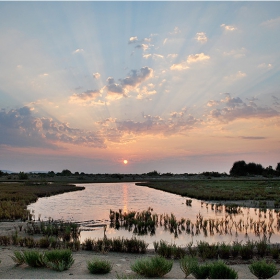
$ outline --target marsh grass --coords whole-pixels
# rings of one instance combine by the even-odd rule
[[[91,261],[88,261],[87,263],[87,267],[90,272],[90,273],[95,274],[104,274],[109,273],[112,269],[112,265],[108,260],[95,258]]]
[[[137,273],[146,277],[162,277],[166,274],[171,271],[173,265],[173,261],[169,260],[167,260],[164,258],[160,256],[153,256],[155,257],[137,259],[131,266],[131,270]]]
[[[256,197],[263,201],[268,200],[278,201],[280,194],[280,181],[266,180],[256,180],[236,179],[234,180],[202,180],[172,181],[172,183],[169,181],[151,181],[143,183],[137,183],[137,185],[142,185],[180,195],[203,200],[256,200]]]
[[[185,249],[175,244],[168,244],[166,241],[160,240],[160,242],[153,242],[154,248],[156,253],[161,256],[167,258],[180,259],[184,257],[186,253]]]
[[[216,261],[210,264],[209,277],[211,279],[237,279],[238,277],[238,273],[232,268],[231,268],[222,261]]]
[[[64,249],[66,250],[53,250],[45,252],[44,259],[47,267],[57,271],[62,271],[67,270],[73,265],[74,261],[71,250],[70,250]]]
[[[248,240],[246,243],[241,246],[240,251],[241,258],[244,260],[248,260],[253,258],[255,243],[252,241]]]
[[[37,251],[24,251],[23,254],[24,263],[25,263],[30,266],[35,268],[40,267],[44,267],[45,265],[44,253]]]
[[[191,274],[197,279],[205,279],[209,277],[209,274],[211,266],[209,263],[198,264],[197,260],[192,266],[192,269]]]
[[[259,279],[266,279],[270,278],[278,273],[278,269],[277,269],[275,264],[273,263],[268,263],[264,260],[259,260],[261,261],[254,261],[250,266],[249,264],[249,268],[252,274],[253,274]]]
[[[225,244],[224,242],[220,244],[219,243],[218,251],[219,257],[222,259],[229,259],[230,255],[231,247],[229,244]]]
[[[36,184],[36,185],[31,182],[24,183],[0,183],[0,220],[13,220],[20,219],[24,221],[34,218],[32,214],[27,210],[27,205],[34,202],[40,197],[44,197],[62,193],[66,192],[70,192],[84,189],[84,187],[77,187],[73,185],[53,184]]]
[[[198,260],[190,256],[186,256],[180,260],[180,268],[183,272],[185,274],[185,278],[186,278],[195,270],[198,265]]]
[[[24,256],[23,252],[17,251],[15,251],[13,256],[10,256],[15,263],[16,265],[20,265],[24,263],[25,262],[24,257]]]
[[[207,242],[203,241],[199,241],[198,243],[197,241],[197,250],[199,255],[203,260],[208,259],[213,259],[218,257],[219,247],[219,245],[214,243],[215,244],[210,244]]]
[[[85,239],[85,240],[82,245],[82,249],[86,250],[90,250],[98,252],[101,252],[103,248],[107,252],[111,251],[112,252],[119,252],[134,253],[145,254],[147,249],[148,245],[144,240],[140,240],[135,237],[131,237],[133,238],[115,238],[109,239],[111,238],[101,239],[93,239],[89,238]]]

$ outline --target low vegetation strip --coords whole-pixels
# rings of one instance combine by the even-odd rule
[[[85,188],[83,187],[76,187],[75,185],[59,184],[46,184],[48,183],[40,184],[35,184],[27,182],[25,183],[0,183],[0,220],[13,220],[18,219],[27,220],[29,214],[27,210],[27,205],[31,203],[36,202],[39,197],[43,197],[50,196],[67,192],[82,190]]]
[[[137,183],[137,185],[150,187],[156,189],[193,198],[204,200],[270,200],[278,202],[280,195],[280,180],[250,180],[246,179],[236,180],[232,180],[198,180],[158,181],[154,180],[143,183]]]

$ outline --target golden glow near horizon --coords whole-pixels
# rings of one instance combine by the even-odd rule
[[[128,160],[124,159],[126,160],[123,160],[123,162],[125,165],[128,164]]]

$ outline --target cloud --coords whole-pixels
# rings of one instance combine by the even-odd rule
[[[255,136],[242,136],[239,138],[247,140],[262,140],[267,139],[267,137]]]
[[[137,36],[133,36],[135,37],[130,37],[128,44],[129,43],[130,44],[138,42],[138,40]]]
[[[208,100],[207,106],[210,107],[217,106],[220,102],[219,101],[211,100],[209,102]]]
[[[26,106],[21,108],[8,111],[4,110],[0,111],[0,127],[1,131],[0,140],[0,145],[6,145],[18,147],[34,147],[57,148],[60,142],[61,143],[81,144],[99,148],[105,148],[104,138],[99,136],[96,132],[72,128],[66,123],[55,121],[51,118],[40,117],[35,117],[32,113],[32,109]]]
[[[224,28],[225,31],[234,31],[238,29],[236,27],[224,24],[219,25],[223,28]]]
[[[205,33],[203,32],[199,32],[195,34],[197,35],[196,36],[195,38],[198,42],[202,43],[206,43],[208,39]]]
[[[144,86],[139,92],[137,96],[137,99],[142,99],[147,98],[152,95],[156,94],[158,92],[154,89],[154,85],[152,84],[147,85],[149,86]]]
[[[190,68],[187,64],[187,62],[181,62],[183,63],[173,64],[171,65],[170,70],[179,70],[179,71],[188,69]]]
[[[271,63],[263,63],[261,64],[260,64],[256,67],[263,69],[272,69],[273,67]]]
[[[187,59],[187,63],[192,63],[202,61],[209,60],[210,58],[210,56],[203,54],[205,53],[201,53],[199,54],[195,54],[189,55]]]
[[[138,44],[140,45],[136,45],[135,48],[144,50],[144,51],[148,49],[150,47],[146,44]]]
[[[253,105],[250,101],[248,104],[238,97],[234,98],[231,97],[230,94],[226,94],[226,98],[221,100],[217,105],[218,108],[214,109],[210,112],[211,117],[219,120],[222,122],[229,122],[238,119],[242,119],[259,118],[259,119],[276,117],[280,115],[278,111],[270,107],[264,107],[258,106],[254,103]]]
[[[199,54],[195,54],[189,55],[186,61],[182,61],[182,62],[177,64],[173,64],[170,68],[170,70],[179,70],[179,71],[188,69],[191,67],[188,65],[194,63],[199,62],[206,61],[210,59],[210,56],[203,54],[205,53],[201,53]]]
[[[93,73],[93,78],[95,79],[99,79],[101,75],[97,72],[98,73]]]
[[[135,70],[131,70],[128,76],[123,79],[119,79],[119,83],[115,82],[114,78],[110,77],[107,80],[107,84],[104,89],[107,89],[107,98],[112,100],[115,99],[119,99],[123,97],[127,97],[127,94],[130,89],[135,88],[143,82],[153,76],[153,69],[146,66],[141,68],[140,71]]]
[[[84,49],[75,49],[77,50],[73,51],[73,54],[79,53],[83,53],[84,51]]]
[[[155,59],[153,60],[158,59],[164,59],[164,56],[159,54],[146,54],[148,55],[143,55],[143,58],[147,59],[150,58]]]
[[[107,85],[105,87],[107,90],[107,94],[106,98],[112,100],[121,99],[119,98],[126,97],[126,94],[124,89],[122,85],[115,82],[114,78],[110,77],[107,80]]]
[[[122,85],[126,87],[126,86],[130,86],[134,87],[141,83],[147,79],[153,76],[153,69],[150,68],[146,66],[141,68],[140,71],[132,70],[130,71],[129,75],[125,78],[121,80],[120,80]]]
[[[88,90],[82,93],[75,93],[69,97],[69,103],[78,103],[86,105],[100,104],[100,99],[98,102],[97,99],[101,97],[101,94],[99,90]]]
[[[134,121],[130,120],[120,121],[116,121],[117,127],[118,130],[123,132],[135,134],[165,135],[173,135],[182,132],[190,130],[201,123],[201,120],[197,119],[189,114],[187,116],[185,108],[181,110],[183,111],[177,112],[172,112],[169,118],[163,118],[159,116],[154,116],[142,114],[143,121]]]
[[[152,58],[152,54],[147,54],[143,55],[143,58],[147,59]]]
[[[263,26],[270,28],[276,27],[280,25],[280,17],[272,19],[262,22],[260,25]]]

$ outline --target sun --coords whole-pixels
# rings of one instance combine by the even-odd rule
[[[128,160],[124,159],[126,160],[123,160],[123,162],[125,165],[128,164]]]

